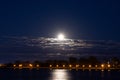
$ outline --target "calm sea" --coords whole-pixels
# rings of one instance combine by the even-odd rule
[[[85,71],[81,70],[75,70],[59,69],[51,69],[53,70],[47,69],[30,69],[32,70],[28,69],[0,69],[0,80],[120,80],[120,71],[114,71],[116,70],[112,71],[114,70],[110,71],[97,71],[91,70],[93,71],[83,70]]]

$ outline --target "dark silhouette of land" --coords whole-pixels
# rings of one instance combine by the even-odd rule
[[[12,63],[2,64],[0,66],[2,68],[12,68],[16,69],[16,68],[20,69],[25,68],[31,68],[29,69],[34,68],[39,68],[37,69],[42,68],[60,68],[65,69],[63,68],[68,69],[103,69],[101,70],[106,69],[110,69],[108,70],[113,69],[120,69],[120,60],[116,57],[111,58],[108,60],[106,59],[102,61],[98,60],[95,56],[90,56],[87,58],[82,57],[78,59],[74,57],[69,57],[69,59],[67,60],[54,60],[38,61],[31,62],[27,61],[22,61],[18,60]]]

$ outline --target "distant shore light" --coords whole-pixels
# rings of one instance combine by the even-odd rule
[[[104,64],[101,64],[102,69],[104,66]]]

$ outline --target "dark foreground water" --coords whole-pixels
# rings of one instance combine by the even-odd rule
[[[120,71],[114,71],[116,70],[112,71],[114,70],[110,71],[93,71],[95,70],[91,71],[85,70],[86,71],[78,70],[77,71],[75,70],[58,69],[52,69],[54,70],[46,69],[38,69],[40,70],[35,69],[29,70],[31,69],[19,69],[21,70],[17,69],[0,69],[0,80],[120,80]]]

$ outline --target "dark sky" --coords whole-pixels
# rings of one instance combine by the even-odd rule
[[[120,2],[119,0],[1,0],[0,3],[0,36],[31,36],[50,37],[55,37],[56,34],[60,32],[63,32],[69,38],[76,38],[94,40],[115,40],[120,41],[120,36],[119,38],[120,32],[120,4],[119,6]]]
[[[120,36],[119,38],[120,32],[120,1],[118,0],[1,0],[0,3],[0,62],[9,61],[12,59],[18,59],[19,55],[23,55],[26,59],[25,55],[26,51],[22,53],[19,52],[22,51],[27,50],[31,50],[35,47],[30,48],[32,47],[26,49],[25,46],[20,47],[22,44],[15,44],[15,42],[21,42],[24,43],[24,40],[28,39],[26,43],[32,40],[27,37],[47,37],[45,38],[52,37],[56,37],[56,35],[61,32],[65,34],[67,38],[77,39],[90,40],[101,40],[107,40],[109,41],[105,43],[105,45],[109,43],[113,48],[112,49],[110,45],[110,50],[115,49],[112,51],[116,51],[116,46],[114,46],[113,43],[117,46],[118,51],[119,49],[119,45],[120,43],[114,43],[114,42],[110,43],[112,41],[116,41],[120,42]],[[35,53],[36,52],[32,51],[31,52],[32,57],[34,55],[35,57]],[[12,38],[13,36],[15,39],[10,39],[8,38]],[[37,53],[37,55],[41,55],[41,53]],[[20,37],[20,40],[15,40]],[[16,52],[14,52],[18,49],[21,49]],[[39,40],[39,38],[38,38],[34,40]],[[15,45],[17,47],[15,47],[11,45]],[[109,48],[105,50],[109,51]],[[10,51],[13,50],[13,53]],[[37,50],[39,51],[38,47]],[[4,38],[4,39],[1,38],[5,37]],[[7,51],[8,53],[5,52]]]

